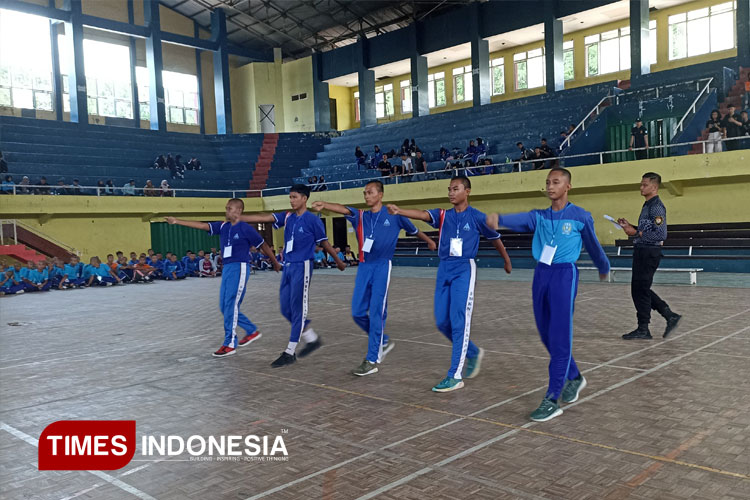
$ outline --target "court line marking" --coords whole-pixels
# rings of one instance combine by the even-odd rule
[[[87,470],[86,472],[90,473],[96,476],[110,484],[119,488],[124,491],[144,500],[156,500],[155,498],[142,491],[137,488],[122,481],[115,477],[100,471]],[[38,448],[38,439],[35,438],[3,422],[0,422],[0,430],[3,430],[16,437],[37,448]]]
[[[338,467],[344,466],[361,458],[365,458],[381,450],[395,446],[454,424],[535,393],[548,387],[544,385],[509,398],[469,414],[403,439],[359,456],[351,458],[339,463],[260,493],[250,497],[245,500],[255,500],[264,497],[325,473]],[[715,320],[709,323],[672,337],[658,344],[652,344],[641,349],[615,358],[581,372],[587,373],[606,366],[618,361],[683,337],[745,313],[750,312],[749,308],[721,319]],[[277,378],[298,383],[313,385],[325,389],[351,393],[363,397],[388,401],[384,398],[372,396],[336,388],[332,386],[315,384],[310,382],[284,378],[262,372],[255,372],[239,367],[240,370],[246,371],[273,378]],[[526,428],[536,422],[529,422],[519,428],[504,434],[505,437],[515,434],[522,428]],[[394,403],[405,405],[410,404],[394,401]],[[647,374],[643,372],[639,377]],[[579,400],[575,405],[584,400]],[[503,438],[492,438],[498,440]]]

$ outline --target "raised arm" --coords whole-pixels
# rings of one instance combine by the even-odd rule
[[[498,252],[504,259],[504,269],[507,274],[510,274],[512,270],[512,265],[511,260],[503,243],[501,239],[497,237],[497,239],[490,240],[492,244]]]
[[[240,220],[247,223],[274,223],[277,221],[272,214],[254,214],[252,215],[241,215]]]
[[[171,224],[175,224],[193,228],[205,231],[209,231],[210,227],[208,223],[196,221],[192,221],[184,220],[173,217],[165,217],[165,221]]]
[[[281,271],[282,267],[277,260],[274,254],[271,250],[268,244],[264,242],[261,246],[260,249],[269,259],[271,261],[273,269],[277,272]]]
[[[426,242],[428,246],[428,247],[431,251],[435,251],[437,248],[437,246],[433,239],[431,238],[423,232],[422,231],[418,231],[415,236],[419,239]]]
[[[420,220],[426,222],[431,222],[432,218],[428,212],[423,210],[406,209],[402,209],[394,204],[388,204],[387,206],[388,210],[391,215],[401,215],[411,219]]]
[[[345,206],[341,204],[322,201],[317,201],[312,204],[311,208],[317,212],[324,210],[344,215],[351,215],[351,211]]]
[[[337,267],[340,271],[344,271],[347,267],[345,263],[340,259],[335,251],[331,245],[327,240],[322,240],[319,244],[331,257],[335,262]]]

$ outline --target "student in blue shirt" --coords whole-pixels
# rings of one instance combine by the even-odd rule
[[[241,221],[244,203],[241,199],[233,198],[228,201],[225,208],[226,221],[207,222],[189,221],[167,216],[166,222],[206,231],[211,235],[219,235],[220,239],[224,269],[221,282],[219,303],[224,317],[224,329],[225,335],[223,344],[212,356],[217,357],[224,357],[235,354],[237,347],[247,345],[262,336],[255,325],[239,310],[246,291],[246,285],[250,272],[250,247],[254,246],[264,252],[272,262],[277,273],[281,268],[268,246],[255,228]],[[237,326],[243,328],[247,334],[241,341],[237,341]]]
[[[442,209],[424,210],[405,210],[393,205],[388,205],[389,213],[396,215],[401,215],[426,222],[439,230],[438,254],[440,261],[437,276],[434,303],[434,313],[438,329],[453,343],[452,362],[446,377],[431,389],[436,392],[449,392],[463,387],[462,372],[466,364],[466,378],[473,378],[478,375],[484,352],[469,340],[476,274],[476,265],[474,259],[478,250],[480,235],[488,239],[503,258],[505,272],[510,273],[512,268],[510,259],[500,238],[500,234],[486,225],[486,215],[469,205],[468,200],[472,185],[468,178],[459,176],[452,179],[449,186],[449,200],[454,207],[447,211]]]
[[[49,291],[51,287],[51,283],[49,280],[49,273],[45,261],[38,261],[36,264],[36,269],[28,272],[27,277],[23,278],[23,282],[25,283],[25,290],[29,292],[42,291]]]
[[[82,277],[83,268],[77,255],[71,255],[69,263],[64,265],[63,274],[60,285],[64,288],[85,287],[86,280]]]
[[[20,262],[16,262],[13,267],[14,279],[19,282],[23,283],[23,278],[27,276],[28,272],[27,268],[22,266]]]
[[[365,360],[351,373],[358,376],[364,376],[378,372],[378,365],[389,352],[394,348],[395,344],[384,331],[387,314],[387,297],[390,280],[393,256],[399,235],[402,229],[409,235],[415,235],[427,243],[431,251],[437,249],[434,241],[417,229],[408,218],[389,214],[383,205],[384,188],[381,181],[375,180],[366,184],[364,191],[364,200],[370,210],[361,210],[334,203],[319,201],[313,203],[312,208],[317,211],[325,210],[344,215],[354,228],[359,246],[359,259],[361,264],[358,268],[352,300],[352,315],[355,323],[369,335],[368,349]]]
[[[49,275],[51,286],[60,290],[64,288],[64,285],[63,281],[65,273],[64,272],[64,266],[62,262],[56,257],[52,259],[51,267],[49,270]]]
[[[104,286],[109,286],[122,283],[122,281],[112,269],[107,265],[101,262],[100,257],[95,256],[90,259],[90,264],[84,268],[82,277],[84,278],[87,286],[97,285]]]
[[[568,201],[568,193],[571,188],[571,173],[564,168],[553,168],[548,175],[546,182],[546,193],[552,204],[548,209],[506,215],[490,214],[486,222],[492,227],[502,226],[518,232],[533,232],[532,255],[538,262],[535,269],[532,287],[533,308],[537,327],[542,341],[550,355],[549,374],[549,386],[541,404],[530,416],[531,420],[542,422],[563,414],[558,401],[561,396],[564,403],[576,402],[581,390],[586,387],[586,380],[578,369],[572,355],[574,304],[578,286],[578,271],[576,265],[583,244],[599,271],[601,280],[606,280],[610,265],[606,255],[595,235],[593,218],[590,213]]]
[[[161,259],[160,254],[155,254],[157,255],[152,256],[151,266],[155,268],[152,276],[156,279],[164,279],[164,261]]]
[[[296,359],[296,348],[301,336],[307,343],[300,353],[300,357],[307,356],[323,344],[312,328],[307,328],[310,322],[307,317],[309,287],[312,275],[314,250],[316,245],[321,246],[328,254],[333,256],[336,266],[343,272],[347,266],[336,254],[327,239],[324,226],[319,217],[307,211],[307,203],[310,193],[310,187],[298,183],[290,189],[290,199],[291,211],[268,214],[246,215],[241,217],[243,221],[253,223],[272,223],[275,229],[284,227],[285,244],[283,253],[284,267],[280,290],[281,313],[291,324],[290,339],[286,350],[272,363],[271,367],[280,367],[294,363]]]
[[[20,282],[15,279],[13,269],[7,269],[0,277],[0,295],[5,295],[20,294],[25,292],[25,286],[23,282]]]
[[[200,261],[196,258],[196,254],[189,249],[186,256],[182,260],[183,268],[187,277],[199,277],[199,267]]]
[[[176,280],[183,279],[187,276],[184,268],[181,262],[177,258],[177,254],[171,254],[169,260],[165,262],[164,267],[164,275],[166,280]]]

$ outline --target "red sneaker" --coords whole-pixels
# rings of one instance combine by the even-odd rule
[[[235,349],[227,346],[222,346],[219,350],[213,353],[214,358],[215,357],[225,357],[229,355],[235,354]]]
[[[247,335],[242,339],[238,342],[238,346],[243,346],[249,344],[258,339],[263,335],[258,331],[255,332]]]

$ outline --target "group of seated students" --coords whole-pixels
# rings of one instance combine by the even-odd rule
[[[156,157],[152,166],[155,169],[160,169],[169,170],[172,179],[178,178],[183,179],[185,170],[202,170],[202,163],[194,156],[186,163],[182,163],[182,155],[177,155],[173,158],[170,152],[166,156],[162,154]]]
[[[549,146],[546,138],[541,138],[541,144],[533,148],[533,150],[525,147],[522,142],[517,142],[516,145],[521,155],[513,161],[524,162],[533,162],[533,169],[535,170],[554,167],[558,164],[557,155],[555,149]]]
[[[374,150],[372,154],[368,155],[362,151],[360,146],[355,146],[355,158],[357,165],[366,167],[372,169],[381,169],[380,165],[383,161],[397,156],[404,157],[416,157],[418,153],[421,154],[421,149],[416,145],[415,138],[410,140],[405,138],[397,153],[396,149],[392,149],[385,153],[381,151],[378,145],[374,145]]]
[[[336,266],[332,256],[326,254],[321,247],[316,246],[313,259],[314,259],[314,268],[335,268]],[[334,247],[334,250],[339,258],[343,261],[350,267],[357,266],[359,261],[357,255],[352,251],[350,246],[347,245],[343,253],[340,247]]]
[[[151,180],[147,180],[142,190],[137,191],[135,179],[131,179],[120,188],[116,188],[111,178],[106,181],[98,180],[96,187],[84,188],[76,177],[71,184],[67,184],[65,178],[59,178],[55,186],[48,183],[46,176],[42,176],[33,184],[28,176],[24,176],[19,183],[15,183],[11,175],[5,175],[0,186],[0,194],[37,195],[85,195],[108,196],[112,195],[133,196],[154,196],[171,197],[174,193],[167,180],[162,180],[160,186],[155,186]]]
[[[177,254],[169,252],[164,256],[149,249],[148,253],[142,253],[130,252],[130,260],[120,251],[115,255],[109,254],[105,263],[97,256],[91,257],[88,265],[83,264],[77,255],[70,256],[67,263],[57,257],[40,260],[36,262],[28,261],[25,268],[20,262],[6,268],[0,263],[0,295],[11,295],[28,292],[70,289],[131,283],[151,283],[155,280],[178,280],[190,277],[214,277],[222,275],[222,259],[215,247],[210,252],[200,251],[196,254],[190,250],[180,259]]]

